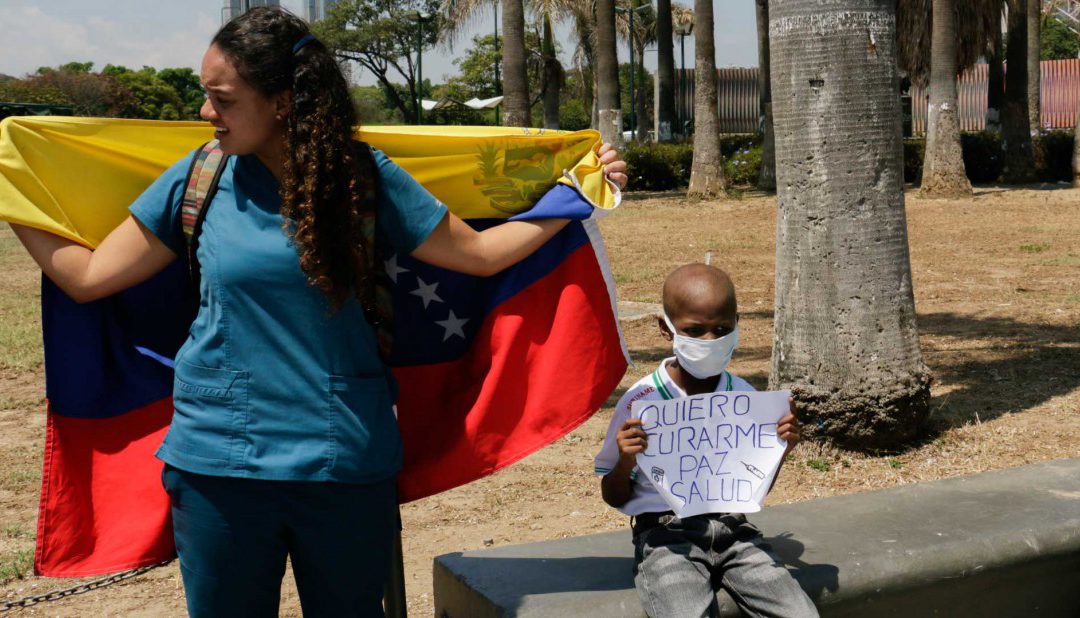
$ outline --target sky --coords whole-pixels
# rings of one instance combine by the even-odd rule
[[[21,77],[43,66],[54,66],[73,61],[92,61],[98,71],[107,64],[141,68],[191,67],[197,71],[208,41],[221,24],[222,0],[0,0],[0,24],[4,25],[0,46],[0,73]],[[757,66],[754,0],[713,0],[716,19],[717,66]],[[485,16],[478,16],[473,31],[464,33],[452,50],[445,46],[425,51],[423,61],[425,77],[437,83],[458,72],[451,59],[464,54],[474,33],[490,33],[494,24],[490,9]],[[562,42],[562,60],[567,67],[574,47],[568,25],[558,27],[558,40]],[[298,14],[302,12],[302,0],[282,0],[282,5]],[[360,84],[375,83],[371,75],[355,70],[352,77]],[[693,36],[686,39],[686,57],[689,65],[693,64]],[[646,67],[655,71],[656,51],[646,50]],[[629,52],[625,45],[620,45],[620,62],[629,62]],[[675,61],[679,67],[679,46],[676,40]]]

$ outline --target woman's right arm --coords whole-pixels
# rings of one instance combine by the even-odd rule
[[[12,229],[47,276],[75,301],[81,303],[96,300],[134,286],[159,272],[178,256],[137,219],[130,215],[107,236],[97,248],[92,250],[75,242],[51,233],[17,224],[11,224]]]

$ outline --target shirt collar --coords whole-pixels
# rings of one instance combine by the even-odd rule
[[[686,397],[686,392],[672,379],[668,370],[668,364],[674,361],[676,357],[672,356],[667,358],[662,361],[657,369],[653,374],[653,379],[654,385],[664,399],[672,399]],[[718,382],[714,392],[723,392],[730,391],[732,379],[730,372],[724,371]]]

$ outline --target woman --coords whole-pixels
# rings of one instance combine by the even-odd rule
[[[375,152],[378,192],[373,199],[351,136],[356,119],[346,82],[334,58],[298,18],[277,8],[254,9],[222,27],[202,61],[201,78],[208,97],[201,111],[229,159],[198,239],[201,305],[188,339],[176,356],[173,423],[157,455],[166,463],[162,478],[172,502],[174,532],[191,616],[276,616],[286,559],[290,556],[304,613],[315,616],[379,615],[396,521],[395,476],[401,466],[401,444],[391,406],[393,385],[364,312],[373,305],[372,265],[362,227],[374,214],[380,236],[396,250],[441,267],[481,276],[494,274],[529,255],[565,225],[565,221],[510,222],[476,233],[384,155]],[[162,174],[130,208],[131,214],[94,251],[40,230],[11,226],[46,274],[80,303],[110,295],[149,278],[186,251],[179,210],[193,153]],[[606,144],[600,154],[614,183],[625,185],[625,165]]]

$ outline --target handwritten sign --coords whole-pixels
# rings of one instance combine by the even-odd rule
[[[675,513],[682,518],[704,513],[755,512],[759,511],[779,467],[786,445],[777,435],[777,422],[789,412],[789,391],[768,392],[720,392],[662,401],[639,401],[634,403],[631,410],[634,417],[643,420],[642,429],[647,433],[647,449],[636,456],[637,463]]]

